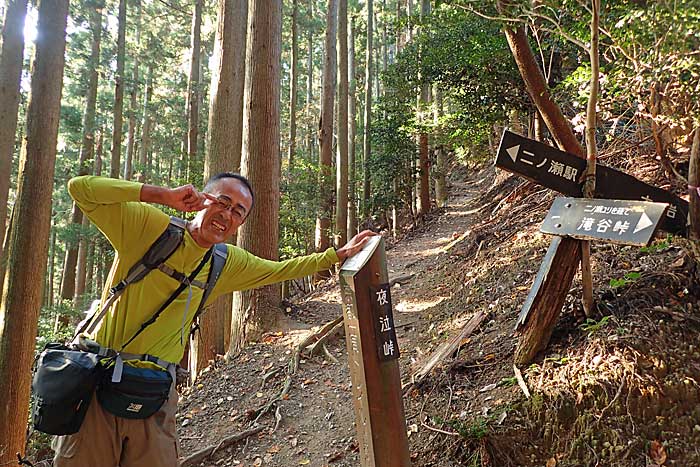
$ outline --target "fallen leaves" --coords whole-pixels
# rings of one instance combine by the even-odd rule
[[[656,440],[651,442],[650,451],[650,456],[657,466],[663,465],[667,459],[667,456],[664,445],[660,442]]]

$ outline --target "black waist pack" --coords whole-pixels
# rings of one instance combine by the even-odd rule
[[[124,365],[120,382],[112,382],[114,366],[103,373],[97,391],[97,398],[102,407],[109,412],[119,417],[131,419],[145,419],[156,413],[168,399],[172,382],[172,378],[169,372],[165,371],[146,368],[141,368]]]
[[[59,435],[73,434],[79,431],[90,403],[101,372],[99,357],[94,354],[71,349],[61,344],[53,343],[46,346],[44,351],[39,355],[32,383],[34,397],[32,411],[32,421],[35,429],[48,434]]]

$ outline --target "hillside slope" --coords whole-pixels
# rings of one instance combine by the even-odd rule
[[[401,355],[401,374],[405,384],[438,346],[457,334],[475,313],[488,313],[475,332],[461,342],[458,350],[405,394],[404,401],[413,466],[581,466],[700,465],[700,350],[696,339],[700,325],[700,295],[697,284],[691,284],[686,255],[673,239],[662,239],[649,249],[593,244],[593,263],[598,313],[593,321],[584,322],[579,302],[580,282],[576,279],[549,346],[534,365],[520,369],[531,396],[527,399],[516,381],[512,361],[517,338],[513,334],[514,323],[550,240],[537,229],[554,195],[547,190],[488,168],[469,176],[453,174],[449,207],[431,215],[422,226],[390,244],[387,254],[390,278],[404,277],[391,291]],[[326,342],[327,351],[315,356],[303,355],[297,373],[285,377],[295,346],[319,326],[341,315],[338,286],[333,280],[289,308],[287,328],[253,344],[232,361],[217,361],[181,398],[178,428],[183,458],[257,425],[260,431],[221,448],[197,465],[254,466],[358,466],[358,456],[343,330]],[[279,395],[286,381],[291,383],[285,395],[254,422],[260,410]]]

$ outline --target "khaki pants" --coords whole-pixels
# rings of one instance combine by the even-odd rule
[[[76,434],[55,437],[51,445],[55,452],[54,467],[135,467],[139,466],[158,467],[176,467],[178,463],[178,451],[175,416],[177,408],[178,396],[173,382],[168,400],[158,412],[146,419],[126,419],[115,416],[103,409],[94,395],[80,431]]]

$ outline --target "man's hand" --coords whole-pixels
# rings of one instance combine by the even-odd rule
[[[336,250],[337,255],[341,263],[346,259],[352,256],[360,251],[365,245],[370,237],[378,235],[370,230],[364,230],[356,235],[351,239],[342,247]]]
[[[206,200],[211,200],[211,195],[200,192],[190,184],[171,189],[157,186],[143,184],[140,196],[141,201],[160,204],[167,206],[179,211],[187,212],[200,211],[207,206]]]

